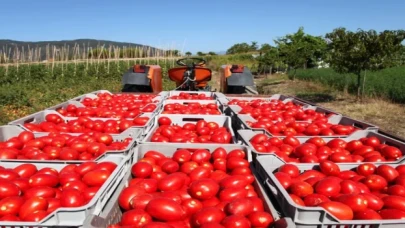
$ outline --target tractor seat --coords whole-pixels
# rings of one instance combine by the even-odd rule
[[[196,67],[195,70],[195,78],[197,82],[197,83],[209,81],[211,80],[211,73],[212,73],[210,69],[201,67]],[[169,69],[168,73],[170,80],[177,82],[183,82],[183,80],[184,74],[187,68],[188,67],[178,67],[170,69]]]

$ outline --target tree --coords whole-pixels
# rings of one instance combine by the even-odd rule
[[[197,56],[205,56],[206,54],[200,51],[198,53],[197,51]]]
[[[192,54],[192,53],[188,51],[188,52],[185,53],[186,56],[191,56]]]
[[[267,53],[269,51],[273,48],[275,48],[270,45],[270,44],[265,43],[263,44],[262,44],[260,49],[258,50],[263,53]]]
[[[327,46],[326,42],[322,37],[318,36],[313,36],[305,33],[303,27],[300,27],[296,33],[292,34],[288,34],[284,37],[278,38],[275,42],[279,50],[279,54],[283,62],[289,66],[289,67],[294,69],[293,80],[295,79],[295,73],[296,69],[301,67],[306,68],[309,62],[315,62],[321,59],[324,55],[326,51]]]
[[[362,84],[361,79],[361,72],[364,72],[363,85],[364,86],[366,75],[366,71],[377,71],[389,67],[394,66],[396,63],[395,59],[398,53],[403,47],[401,43],[405,38],[405,33],[403,30],[393,31],[388,31],[388,30],[378,33],[374,30],[365,31],[360,29],[355,32],[348,31],[344,28],[339,28],[325,35],[329,42],[328,47],[330,51],[330,58],[328,61],[334,70],[340,73],[352,73],[357,75],[357,95],[360,99],[365,91],[361,89]]]
[[[270,75],[271,74],[273,66],[275,66],[279,61],[280,60],[279,53],[278,49],[267,44],[263,50],[263,46],[262,45],[261,51],[265,50],[265,52],[260,55],[257,59],[259,64],[258,69],[259,72],[266,72],[266,68],[267,69],[270,71]]]
[[[257,45],[258,42],[254,41],[252,41],[250,47],[250,51],[257,51],[258,47],[258,43]]]
[[[216,53],[211,51],[212,52],[208,52],[208,55],[213,56],[218,55]]]
[[[246,53],[250,51],[251,49],[251,45],[250,45],[246,43],[237,43],[239,44],[235,44],[228,49],[226,53],[227,54],[237,54]]]

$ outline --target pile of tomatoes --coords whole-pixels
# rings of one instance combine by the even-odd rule
[[[113,106],[117,104],[121,104],[124,105],[132,103],[140,103],[147,104],[151,103],[158,102],[158,100],[152,100],[157,97],[156,95],[140,94],[117,94],[103,93],[99,93],[98,95],[97,93],[97,98],[92,98],[86,97],[80,102],[87,107],[108,107]]]
[[[293,119],[274,121],[270,118],[266,117],[262,117],[256,122],[246,121],[246,124],[252,128],[258,128],[267,130],[270,133],[275,136],[324,136],[345,135],[349,135],[358,130],[355,127],[348,125],[331,124],[327,122],[327,119],[318,120],[313,122],[298,122]]]
[[[172,104],[165,104],[163,108],[162,114],[192,114],[211,115],[221,115],[222,113],[218,110],[218,105],[214,103],[204,104],[194,101],[190,101],[192,102],[187,102],[187,104],[174,103]]]
[[[358,140],[354,140],[347,142],[341,138],[333,139],[328,142],[319,137],[315,137],[308,139],[305,143],[301,143],[297,138],[293,137],[278,138],[274,137],[269,137],[264,134],[257,134],[250,139],[250,142],[255,150],[260,153],[265,153],[274,154],[278,156],[286,162],[309,163],[318,163],[327,160],[339,163],[348,162],[376,162],[395,161],[403,157],[403,152],[397,148],[386,144],[382,144],[378,138],[374,136],[361,138]]]
[[[232,143],[232,135],[226,127],[219,126],[219,124],[215,122],[208,122],[204,120],[200,120],[195,123],[187,123],[182,126],[176,125],[172,125],[172,122],[169,117],[162,116],[158,118],[158,122],[159,126],[153,134],[152,133],[151,142],[165,142],[188,143],[223,143],[225,144]]]
[[[174,95],[169,97],[168,99],[171,100],[214,100],[214,98],[203,93],[197,94],[199,93],[188,93],[180,92],[179,95]]]
[[[87,133],[76,136],[66,134],[54,133],[50,133],[46,136],[36,137],[32,132],[24,131],[17,136],[11,138],[4,142],[0,142],[0,159],[22,159],[45,160],[93,160],[108,151],[124,150],[133,141],[132,138],[127,138],[121,142],[121,141],[114,142],[113,138],[111,135],[103,133]]]
[[[148,113],[156,111],[157,105],[155,104],[146,104],[142,103],[117,104],[111,104],[111,106],[93,107],[77,107],[76,105],[72,104],[67,105],[66,108],[60,108],[56,110],[59,114],[68,117],[85,117],[108,118],[134,118],[143,113]]]
[[[137,117],[133,119],[121,119],[117,120],[113,119],[105,120],[98,119],[94,120],[88,117],[78,117],[77,119],[66,121],[60,116],[56,114],[49,114],[45,116],[45,121],[38,123],[24,123],[24,127],[29,130],[35,132],[53,132],[76,133],[82,133],[97,132],[113,134],[117,134],[121,133],[131,127],[136,127],[145,126],[148,121],[149,121],[149,117]]]
[[[318,206],[323,208],[340,220],[370,220],[393,219],[405,219],[405,165],[394,166],[386,165],[382,165],[376,166],[370,163],[364,163],[351,170],[341,170],[338,165],[330,161],[325,161],[320,163],[319,170],[308,170],[301,173],[297,166],[291,164],[287,164],[280,167],[274,175],[280,183],[288,192],[290,197],[297,205],[309,207],[314,207]]]
[[[13,168],[7,168],[0,166],[0,221],[25,221],[38,222],[59,208],[66,207],[70,208],[75,207],[80,207],[89,203],[100,188],[113,172],[117,166],[114,162],[102,162],[98,163],[92,162],[86,162],[78,165],[72,164],[67,165],[59,171],[49,167],[38,169],[36,165],[27,163],[19,165]]]
[[[223,227],[229,228],[240,227],[269,227],[273,222],[273,217],[268,213],[264,211],[264,204],[252,185],[255,179],[249,168],[249,162],[245,159],[246,155],[244,151],[237,149],[228,152],[223,148],[217,148],[211,153],[205,149],[190,150],[184,149],[179,149],[170,158],[157,151],[149,151],[145,153],[144,157],[132,166],[131,171],[133,178],[129,181],[129,185],[119,195],[118,203],[124,212],[119,224],[111,225],[109,227],[200,227],[204,228]]]

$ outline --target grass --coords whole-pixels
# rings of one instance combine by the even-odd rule
[[[405,138],[405,119],[402,117],[405,112],[405,106],[400,104],[393,103],[386,99],[378,98],[366,98],[361,102],[356,102],[356,97],[353,95],[345,93],[334,88],[323,85],[324,84],[308,81],[298,80],[292,81],[285,75],[273,75],[266,79],[258,80],[259,88],[262,93],[267,94],[281,94],[295,96],[309,101],[343,114],[343,115],[379,126],[383,130],[401,137]]]
[[[388,99],[394,102],[401,103],[405,103],[405,66],[396,67],[390,68],[375,72],[366,72],[364,88],[364,95],[371,97]],[[324,85],[326,85],[340,91],[347,91],[352,94],[357,94],[357,76],[350,74],[341,74],[337,73],[331,69],[309,69],[305,70],[301,70],[297,70],[296,78],[301,80],[318,82]],[[364,71],[362,74],[362,82],[364,79]]]

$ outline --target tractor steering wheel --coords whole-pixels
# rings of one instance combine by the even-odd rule
[[[203,66],[206,62],[204,59],[198,58],[182,58],[184,59],[180,59],[176,61],[176,64],[180,66],[193,67],[199,66]],[[191,63],[189,64],[188,64],[183,61],[186,61],[186,59],[188,63],[191,59]]]

